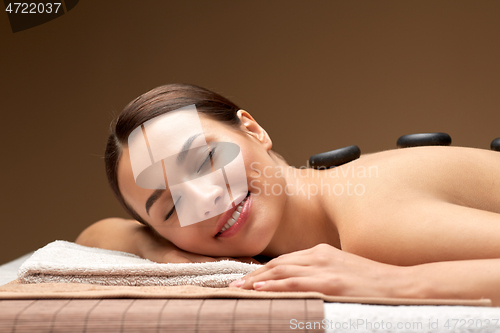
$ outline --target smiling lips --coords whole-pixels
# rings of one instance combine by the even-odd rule
[[[220,228],[220,230],[215,236],[215,237],[223,235],[226,236],[225,232],[230,229],[233,231],[232,227],[238,222],[237,226],[242,225],[245,221],[248,214],[248,209],[246,209],[244,216],[242,216],[243,210],[247,202],[251,192],[248,192],[246,197],[233,209],[228,211],[222,215],[220,220],[218,223],[218,229]],[[223,220],[227,220],[222,227],[219,227]],[[237,233],[235,232],[231,232],[231,234]],[[229,234],[226,235],[229,236]],[[236,231],[238,230],[233,230]],[[241,215],[241,219],[240,218]]]

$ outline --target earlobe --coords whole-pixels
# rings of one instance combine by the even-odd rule
[[[255,120],[247,111],[241,109],[237,111],[237,115],[245,132],[259,140],[265,147],[269,151],[272,147],[272,141],[267,133]]]

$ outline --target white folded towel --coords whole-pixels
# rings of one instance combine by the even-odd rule
[[[84,283],[106,285],[148,286],[158,285],[162,286],[193,285],[218,288],[226,287],[232,282],[262,266],[257,264],[249,264],[227,260],[215,262],[199,263],[163,264],[150,261],[128,253],[87,247],[65,241],[55,241],[36,251],[20,268],[18,272],[18,278],[21,283]]]

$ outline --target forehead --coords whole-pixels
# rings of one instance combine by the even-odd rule
[[[207,146],[203,133],[200,120],[195,105],[191,105],[157,116],[145,122],[131,132],[128,138],[128,146],[132,170],[134,175],[134,178],[138,185],[144,188],[154,189],[159,188],[156,180],[162,174],[161,170],[161,166],[158,162],[164,159],[179,153],[188,143],[191,148]]]

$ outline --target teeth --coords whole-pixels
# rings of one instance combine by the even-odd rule
[[[232,217],[230,217],[226,223],[222,228],[220,232],[221,233],[225,231],[231,227],[236,221],[239,217],[243,207],[247,198],[245,198],[237,207],[235,211],[233,212]]]
[[[236,221],[236,218],[235,220],[232,216],[232,218],[230,218],[226,224],[229,225],[230,228]]]
[[[223,227],[221,230],[221,232],[223,232],[231,227],[236,221],[235,219],[231,217],[228,221]]]

